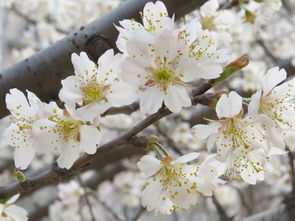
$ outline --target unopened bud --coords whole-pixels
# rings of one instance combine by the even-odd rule
[[[240,57],[226,66],[224,67],[223,71],[220,76],[219,78],[215,79],[214,83],[215,87],[217,85],[229,77],[236,72],[240,70],[249,64],[249,58],[247,54],[245,54]]]
[[[147,140],[149,144],[151,144],[159,142],[160,138],[154,135],[150,135],[152,136],[147,137]]]
[[[15,174],[19,182],[25,182],[26,180],[26,178],[24,174],[21,170],[17,169],[16,168]]]

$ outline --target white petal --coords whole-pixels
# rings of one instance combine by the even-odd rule
[[[217,135],[217,133],[214,133],[210,135],[207,141],[207,148],[209,152],[211,152],[213,148],[215,143],[216,143]]]
[[[155,55],[158,56],[163,59],[165,57],[167,61],[167,63],[172,62],[174,62],[174,60],[178,55],[179,57],[179,52],[181,52],[183,51],[182,46],[183,48],[182,41],[181,43],[178,39],[178,37],[175,32],[168,31],[164,31],[157,37],[154,48],[155,48]]]
[[[62,168],[70,169],[74,163],[79,157],[80,152],[79,147],[79,143],[77,142],[71,141],[67,141],[61,148],[61,154],[57,160],[58,165],[61,169]]]
[[[255,114],[257,114],[260,108],[261,90],[260,92],[260,90],[258,91],[254,94],[252,95],[251,100],[248,106],[248,112],[250,115]]]
[[[102,54],[98,60],[98,67],[97,69],[98,73],[99,73],[97,77],[99,80],[103,80],[107,78],[106,83],[112,83],[117,76],[120,71],[120,65],[122,62],[122,54],[119,53],[115,55],[113,49],[109,49],[103,55]]]
[[[220,64],[216,64],[212,63],[210,64],[206,64],[200,65],[197,67],[196,68],[196,72],[200,73],[199,74],[199,77],[206,79],[214,79],[219,77],[223,70],[221,65]]]
[[[140,102],[140,111],[146,114],[152,114],[156,112],[161,108],[164,98],[165,94],[156,86],[155,86],[147,88],[141,95]]]
[[[75,72],[75,74],[82,82],[86,82],[89,80],[91,80],[93,75],[96,76],[96,73],[97,67],[94,62],[93,62],[90,60],[85,52],[81,52],[80,55],[73,53],[71,57],[71,60],[73,64]]]
[[[8,216],[13,218],[14,220],[15,221],[27,221],[28,219],[28,212],[22,208],[15,205],[12,205],[8,207],[5,210],[5,212]]]
[[[227,95],[223,94],[219,100],[218,101],[216,107],[216,112],[218,117],[221,118],[231,118],[239,114],[242,108],[242,99],[236,92],[232,91]]]
[[[272,147],[268,153],[268,156],[279,155],[286,155],[288,152],[284,150],[283,150],[280,148]]]
[[[173,161],[173,164],[177,164],[179,163],[181,164],[189,162],[194,160],[197,159],[200,154],[199,153],[193,152],[194,153],[189,153],[184,155],[177,159],[178,160]]]
[[[147,81],[145,77],[150,73],[146,71],[144,66],[141,66],[135,63],[134,59],[128,58],[126,58],[121,65],[121,71],[119,75],[122,80],[127,83],[135,87],[139,87],[145,84],[146,80]]]
[[[61,81],[62,87],[62,88],[59,93],[59,97],[61,101],[65,102],[66,104],[71,106],[75,108],[76,104],[82,104],[83,94],[80,86],[80,82],[78,78],[75,76],[70,76],[65,79]]]
[[[266,136],[267,140],[270,141],[271,145],[275,147],[283,149],[285,148],[285,144],[283,136],[283,131],[282,133],[281,128],[279,128],[273,120],[266,115],[262,114],[258,114],[260,115],[252,116],[254,121],[259,122],[265,126]],[[263,148],[266,149],[268,152],[268,148]]]
[[[159,33],[161,30],[165,29],[169,29],[173,27],[173,17],[172,19],[168,17],[168,13],[166,8],[163,2],[161,1],[156,1],[156,3],[150,2],[147,3],[144,8],[143,13],[143,21],[144,27],[148,30]],[[154,28],[155,30],[152,29]]]
[[[217,180],[218,182],[217,175],[218,177],[217,169],[214,167],[209,165],[203,164],[199,166],[198,175],[199,181],[197,185],[200,192],[202,192],[203,195],[207,196],[211,196],[213,191],[217,185]]]
[[[167,89],[167,93],[164,99],[164,102],[167,107],[170,111],[174,113],[178,113],[181,111],[183,107],[187,107],[191,106],[191,100],[185,87],[184,87],[180,85],[169,85]]]
[[[12,115],[17,119],[21,118],[22,117],[27,118],[25,119],[32,117],[31,109],[28,103],[27,99],[24,94],[20,91],[18,89],[14,88],[15,89],[10,89],[10,93],[6,94],[5,100],[6,102],[7,109],[9,109]]]
[[[208,1],[200,7],[200,12],[202,16],[203,17],[207,17],[216,16],[217,14],[217,9],[219,8],[219,4],[218,0],[211,0],[209,1]]]
[[[170,198],[172,202],[176,204],[181,209],[187,209],[199,202],[198,195],[198,193],[194,192],[195,191],[189,192],[186,190],[190,190],[192,185],[192,182],[188,182],[184,183],[184,181],[181,186],[177,185],[177,182],[174,183],[176,184],[169,185],[167,190],[166,192],[170,194],[168,195],[173,195],[173,193],[178,192],[174,196]]]
[[[287,75],[286,71],[283,69],[279,70],[279,67],[275,67],[270,69],[269,69],[266,74],[263,78],[262,80],[263,96],[266,96],[273,88],[284,80],[286,79]]]
[[[175,205],[163,192],[160,198],[160,202],[159,200],[158,202],[155,210],[157,214],[158,210],[161,214],[167,215],[171,214],[174,210],[174,207]]]
[[[150,155],[144,155],[137,164],[138,168],[148,177],[153,175],[159,171],[162,167],[163,166],[159,160],[154,157]]]
[[[42,114],[43,109],[43,105],[40,99],[33,93],[27,90],[27,95],[28,99],[31,109],[32,114],[33,114],[37,117]]]
[[[34,146],[39,152],[50,153],[57,153],[57,149],[60,149],[61,145],[60,140],[58,133],[53,133],[52,131],[57,129],[55,128],[56,124],[55,123],[51,121],[46,119],[42,119],[35,122],[34,122],[33,126],[33,130]]]
[[[12,204],[17,201],[18,197],[19,199],[20,194],[17,194],[13,196],[7,201],[6,200],[6,204]],[[1,211],[0,213],[1,215]]]
[[[232,137],[231,136],[227,136],[222,133],[218,133],[216,141],[217,147],[217,156],[216,158],[222,162],[225,162],[227,159],[232,150],[233,144],[234,146],[232,139],[231,139]]]
[[[66,106],[67,109],[71,114],[73,116],[77,119],[81,120],[85,122],[90,121],[88,122],[93,122],[93,120],[97,118],[100,114],[104,113],[107,109],[111,107],[111,103],[110,102],[100,101],[102,102],[95,103],[91,103],[84,106],[80,108],[77,108],[76,110]]]
[[[80,137],[81,139],[80,144],[81,152],[83,149],[86,153],[90,154],[94,154],[95,153],[97,149],[97,145],[99,145],[101,141],[102,135],[100,131],[95,127],[86,125],[82,125],[80,128]]]
[[[118,83],[113,83],[112,88],[112,93],[111,93],[107,96],[112,104],[112,106],[119,107],[117,106],[128,105],[132,103],[138,98],[138,94],[136,93],[136,89],[130,85],[124,82],[116,82]]]
[[[162,185],[158,179],[155,180],[151,179],[150,179],[147,185],[143,191],[142,194],[142,202],[143,206],[147,208],[148,211],[154,210],[160,200],[161,200]]]
[[[205,139],[209,137],[212,134],[217,132],[221,125],[218,123],[213,123],[208,125],[200,124],[196,125],[191,129],[191,133],[197,138],[201,139]]]
[[[25,169],[28,167],[28,166],[32,161],[35,155],[35,149],[30,146],[26,146],[28,147],[20,147],[15,149],[14,155],[14,159],[16,168]]]
[[[19,122],[12,124],[5,130],[5,131],[3,135],[4,140],[4,144],[5,143],[14,147],[19,148],[23,148],[30,147],[33,145],[32,140],[32,130],[30,129],[31,125],[31,124],[23,122]]]
[[[284,97],[285,101],[291,100],[294,99],[295,95],[295,78],[293,78],[290,80],[285,82],[280,85],[275,87],[272,92],[271,95],[274,96],[272,95],[279,97]]]

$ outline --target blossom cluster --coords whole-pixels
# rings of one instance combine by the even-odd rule
[[[6,96],[6,103],[11,115],[11,123],[4,134],[5,143],[15,148],[14,155],[15,166],[20,169],[26,169],[31,163],[36,153],[43,153],[57,156],[58,167],[70,169],[82,153],[94,154],[102,142],[103,136],[101,125],[104,118],[103,114],[110,108],[124,106],[138,101],[141,113],[151,115],[165,107],[177,115],[185,108],[192,106],[190,94],[191,88],[201,80],[216,79],[220,77],[224,69],[223,67],[232,57],[228,48],[232,40],[230,22],[237,16],[229,10],[219,11],[218,1],[211,0],[200,8],[200,17],[180,27],[174,22],[174,16],[170,17],[164,4],[160,1],[147,3],[142,12],[142,23],[129,19],[122,20],[116,28],[120,32],[116,44],[120,52],[116,54],[113,49],[109,49],[96,61],[91,60],[85,52],[73,53],[71,59],[74,69],[74,74],[61,81],[62,87],[59,93],[59,98],[64,104],[63,109],[54,102],[44,103],[33,92],[27,91],[27,96],[17,89],[12,89]],[[199,203],[202,196],[211,196],[218,185],[230,180],[243,180],[252,185],[264,179],[266,165],[273,155],[285,154],[286,136],[287,131],[295,127],[294,115],[295,109],[293,100],[295,96],[294,79],[282,83],[287,77],[285,70],[275,67],[268,70],[255,87],[259,88],[250,99],[242,97],[233,91],[221,95],[214,108],[219,120],[210,120],[210,124],[197,124],[190,131],[198,139],[207,140],[206,144],[209,152],[217,151],[206,158],[202,163],[198,162],[199,153],[193,152],[184,155],[175,160],[157,142],[151,144],[157,156],[144,155],[137,164],[138,168],[149,178],[142,193],[142,205],[148,209],[165,214],[187,209]]]
[[[27,99],[23,93],[16,89],[11,89],[6,98],[7,107],[10,111],[12,123],[5,133],[8,144],[15,147],[14,159],[17,167],[21,169],[26,169],[31,162],[36,152],[55,153],[59,155],[57,162],[60,167],[69,169],[82,151],[92,155],[101,141],[101,133],[99,125],[101,116],[108,108],[131,104],[133,101],[139,100],[141,111],[146,114],[152,114],[159,110],[163,103],[174,113],[179,113],[183,107],[191,107],[191,100],[189,94],[190,82],[201,78],[210,79],[219,77],[222,70],[222,63],[226,58],[227,50],[218,48],[218,40],[215,34],[201,28],[200,23],[195,20],[181,28],[175,28],[174,17],[170,18],[163,3],[159,1],[155,3],[147,3],[143,12],[143,25],[132,20],[124,20],[120,22],[121,27],[117,27],[120,33],[118,37],[117,44],[122,53],[115,54],[112,49],[107,50],[99,59],[97,63],[90,60],[85,52],[78,54],[73,53],[71,58],[76,73],[61,81],[62,87],[59,94],[60,101],[64,102],[65,109],[59,108],[55,102],[45,103],[41,102],[35,94],[28,92]]]
[[[229,178],[241,178],[245,181],[251,184],[256,184],[257,180],[264,180],[264,168],[270,156],[285,153],[284,149],[287,144],[285,140],[286,136],[286,130],[294,129],[294,120],[292,117],[295,111],[293,100],[295,96],[294,83],[294,78],[280,85],[279,84],[286,79],[287,75],[284,69],[279,69],[278,67],[274,67],[267,72],[263,77],[261,83],[261,89],[254,93],[248,103],[248,112],[244,117],[243,98],[233,91],[226,95],[221,96],[216,105],[216,113],[219,119],[218,121],[214,121],[207,125],[200,124],[196,125],[192,128],[192,133],[199,138],[203,139],[207,139],[207,146],[210,151],[215,145],[217,150],[216,158],[225,169],[225,175]]]

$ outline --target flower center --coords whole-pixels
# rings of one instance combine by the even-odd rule
[[[213,16],[209,17],[206,17],[202,18],[201,23],[203,28],[206,29],[211,30],[215,30],[216,28],[214,23],[215,17]]]
[[[83,105],[86,105],[90,103],[96,103],[101,101],[104,100],[106,101],[107,100],[105,96],[105,92],[108,87],[109,86],[104,86],[99,84],[96,82],[91,82],[91,83],[84,87],[83,90],[84,95],[83,98]]]
[[[225,137],[226,138],[230,137],[231,141],[231,143],[234,145],[232,146],[233,150],[234,150],[240,147],[247,149],[250,147],[248,138],[249,138],[244,130],[243,130],[238,127],[237,128],[233,119],[231,119],[229,123],[228,129],[227,130],[223,132]]]
[[[162,89],[165,91],[171,82],[172,83],[174,80],[174,73],[171,69],[167,68],[166,68],[155,71],[154,72],[152,78],[154,79],[149,82],[156,82],[160,87]]]
[[[59,137],[66,141],[72,140],[76,141],[80,141],[80,127],[82,124],[82,122],[74,119],[70,117],[66,117],[62,118],[58,116],[52,116],[48,118],[50,119],[49,120],[58,124],[56,126],[55,132],[59,133]]]

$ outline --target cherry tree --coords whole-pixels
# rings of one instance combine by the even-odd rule
[[[9,66],[0,73],[0,118],[0,155],[3,159],[0,165],[0,221],[50,220],[155,220],[164,218],[168,220],[290,220],[294,219],[295,181],[294,156],[295,90],[294,77],[294,42],[295,6],[292,1],[278,0],[219,1],[175,0],[151,1],[128,0],[120,2],[116,0],[58,1],[6,0],[1,3],[1,13],[7,13],[7,18],[16,28],[9,31],[16,32],[21,29],[22,39],[11,37],[11,41],[21,42],[21,47],[13,45],[2,52],[1,66]],[[22,20],[22,24],[16,24],[8,19],[15,18]]]

